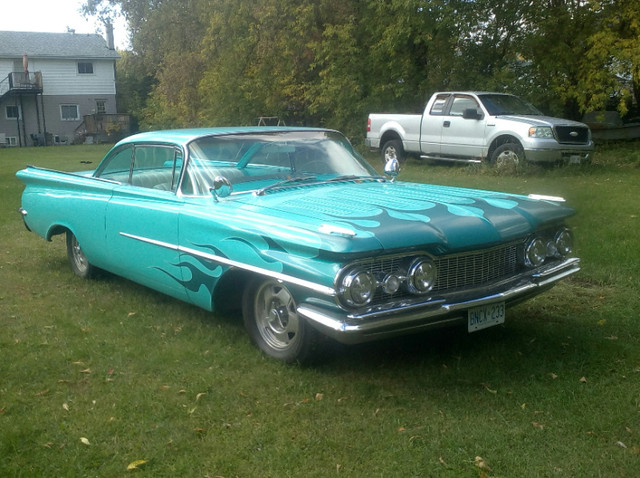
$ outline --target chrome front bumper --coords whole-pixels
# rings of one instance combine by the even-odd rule
[[[416,304],[398,306],[394,308],[360,314],[341,314],[328,311],[323,308],[309,304],[301,304],[297,310],[300,315],[308,320],[310,324],[324,334],[344,343],[352,344],[422,331],[466,322],[468,310],[475,307],[501,302],[512,304],[528,299],[550,288],[558,281],[580,270],[578,258],[569,258],[561,263],[526,276],[521,276],[504,288],[478,297],[463,299],[458,296],[451,298],[439,298]]]

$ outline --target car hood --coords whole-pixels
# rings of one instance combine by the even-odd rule
[[[425,247],[440,253],[475,248],[522,237],[533,231],[543,223],[559,221],[575,212],[562,202],[532,199],[524,196],[503,193],[442,186],[399,182],[352,182],[335,184],[304,185],[284,190],[273,190],[262,196],[250,195],[238,195],[233,198],[245,204],[241,208],[260,216],[262,224],[267,216],[271,216],[276,224],[303,228],[310,232],[327,236],[323,242],[332,242],[331,238],[344,246],[333,245],[338,249],[348,248],[351,252],[379,249],[388,250]]]
[[[547,116],[533,115],[499,115],[499,119],[517,122],[535,126],[551,126],[586,127],[585,123],[570,120]]]

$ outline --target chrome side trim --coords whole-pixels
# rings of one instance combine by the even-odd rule
[[[302,279],[236,261],[220,256],[195,249],[182,246],[126,233],[120,232],[121,236],[173,250],[181,252],[198,257],[223,265],[248,271],[273,278],[279,281],[297,285],[331,297],[336,297],[336,289]]]

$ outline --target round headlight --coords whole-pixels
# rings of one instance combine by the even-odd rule
[[[370,272],[364,271],[354,271],[344,276],[342,283],[342,294],[346,303],[351,306],[363,306],[369,304],[373,299],[377,285],[374,277]]]
[[[539,238],[535,238],[530,240],[526,247],[525,252],[525,264],[529,267],[537,267],[543,264],[546,258],[547,252],[547,247],[545,243]]]
[[[558,231],[554,239],[555,244],[557,252],[560,256],[564,257],[570,254],[573,250],[573,239],[570,229],[564,228]]]
[[[435,264],[429,258],[419,258],[414,260],[409,269],[408,287],[410,292],[416,294],[424,294],[429,292],[434,286],[437,276],[437,270]]]

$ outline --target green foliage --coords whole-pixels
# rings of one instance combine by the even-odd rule
[[[142,128],[255,123],[260,116],[278,116],[288,124],[319,125],[340,129],[356,139],[362,138],[367,114],[373,111],[419,112],[427,99],[436,90],[465,89],[508,91],[524,97],[547,113],[578,119],[587,111],[616,107],[623,115],[638,105],[640,73],[640,13],[634,0],[546,0],[542,1],[446,0],[161,0],[86,0],[85,13],[107,18],[119,9],[130,24],[132,49],[119,65],[120,103],[139,119]]]

